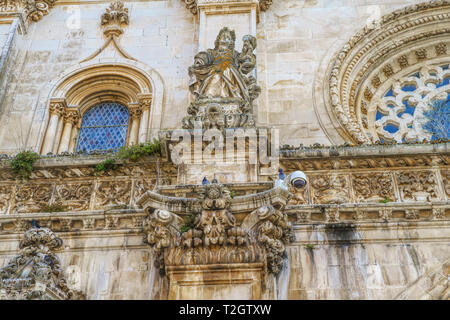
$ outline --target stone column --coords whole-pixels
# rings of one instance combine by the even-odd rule
[[[71,136],[69,146],[69,152],[71,153],[75,152],[77,137],[78,139],[78,135],[80,128],[80,120],[78,123],[74,124],[74,127],[73,127]]]
[[[139,143],[143,143],[146,142],[147,138],[149,122],[150,112],[151,108],[152,96],[151,94],[147,94],[145,95],[143,94],[139,96],[139,101],[142,112],[142,116],[140,120],[139,134],[138,141]]]
[[[50,152],[53,152],[53,147],[55,142],[55,138],[57,134],[59,122],[65,111],[67,105],[64,99],[56,100],[50,102],[49,113],[50,111],[50,118],[46,133],[44,140],[42,149],[41,153],[45,155]]]
[[[79,112],[76,108],[75,110],[66,110],[66,113],[64,117],[64,125],[61,140],[58,149],[58,153],[67,152],[69,151],[70,141],[71,143],[72,131],[73,127],[77,124],[80,118],[80,116]]]
[[[138,144],[139,126],[140,119],[142,115],[142,110],[139,104],[135,103],[130,103],[128,109],[129,107],[129,112],[131,119],[131,127],[130,131],[128,144],[129,146]]]

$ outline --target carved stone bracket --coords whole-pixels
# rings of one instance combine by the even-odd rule
[[[15,257],[4,267],[0,271],[0,299],[29,300],[72,300],[85,299],[84,295],[80,292],[71,290],[68,286],[62,270],[57,255],[53,252],[62,246],[62,240],[48,228],[34,227],[25,232],[24,237],[19,246],[21,250],[19,254]]]
[[[198,198],[192,199],[187,199],[165,196],[149,191],[137,201],[138,205],[142,205],[149,214],[144,224],[145,242],[151,245],[156,255],[156,265],[164,272],[167,267],[195,265],[223,265],[249,263],[263,263],[268,273],[277,274],[281,269],[286,252],[285,247],[293,239],[292,226],[283,210],[291,195],[288,191],[277,188],[262,193],[239,197],[231,198],[229,188],[213,180],[212,184],[208,184],[201,187],[198,193]],[[232,210],[245,205],[247,214],[243,222],[239,223]],[[182,227],[181,213],[190,213],[190,218]],[[174,212],[166,211],[169,206]]]
[[[48,14],[51,8],[53,8],[57,0],[0,0],[0,12],[3,12],[11,14],[23,14],[25,20],[32,21],[36,22],[42,19],[42,17]]]

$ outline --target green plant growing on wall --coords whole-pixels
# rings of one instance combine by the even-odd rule
[[[113,170],[121,165],[117,163],[117,160],[121,160],[125,161],[129,160],[133,162],[137,161],[141,158],[145,156],[160,155],[160,142],[154,138],[154,141],[131,146],[127,147],[125,146],[120,148],[115,156],[105,160],[101,162],[96,165],[95,170],[96,174]]]
[[[10,165],[14,173],[20,178],[28,179],[31,175],[33,168],[34,163],[40,158],[39,154],[32,151],[23,151],[18,154],[10,161]]]
[[[55,203],[50,205],[48,204],[40,205],[41,212],[47,212],[49,213],[54,212],[64,212],[68,209],[59,202],[57,202]]]
[[[304,245],[306,246],[304,246],[306,249],[313,250],[315,249],[315,246],[312,244],[308,244],[310,243]]]
[[[134,162],[145,156],[155,155],[159,155],[161,150],[160,146],[160,142],[154,138],[153,142],[142,143],[138,145],[134,145],[127,147],[121,147],[117,154],[117,158],[124,160],[129,160]]]
[[[384,200],[383,198],[383,200],[379,201],[381,203],[388,203],[392,201],[387,195]]]
[[[234,190],[230,190],[230,197],[233,199],[236,195],[235,191]]]
[[[183,226],[181,226],[180,231],[181,235],[182,234],[186,232],[195,227],[194,223],[195,219],[195,215],[188,215],[190,216],[183,217],[184,222],[185,222]]]
[[[115,169],[115,168],[119,165],[115,164],[115,160],[114,158],[110,158],[101,162],[96,165],[95,170],[96,173],[105,172]]]

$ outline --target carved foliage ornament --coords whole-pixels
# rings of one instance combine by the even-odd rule
[[[59,260],[54,251],[62,246],[62,240],[53,233],[50,229],[44,228],[33,228],[25,232],[24,237],[19,246],[21,250],[19,254],[15,257],[4,267],[0,271],[0,299],[33,300],[41,300],[56,299],[60,300],[75,299],[84,299],[84,296],[78,291],[74,291],[68,288],[67,283],[62,271]]]
[[[0,12],[12,12],[23,11],[27,19],[36,22],[40,20],[43,16],[48,14],[50,9],[53,8],[57,0],[0,0]]]
[[[336,116],[339,122],[339,126],[344,129],[345,134],[344,138],[359,143],[368,143],[386,139],[401,142],[425,137],[420,128],[420,119],[415,122],[415,116],[410,110],[416,108],[423,110],[423,106],[418,105],[423,99],[421,94],[414,96],[410,104],[397,103],[402,98],[394,93],[391,100],[395,103],[379,104],[396,80],[402,77],[410,77],[411,73],[418,72],[424,65],[429,65],[435,61],[442,64],[447,48],[448,33],[450,29],[450,1],[446,0],[430,1],[400,9],[384,16],[377,22],[376,26],[368,25],[350,39],[336,55],[336,59],[330,65],[330,73],[328,81],[329,89],[329,107]],[[390,124],[397,127],[391,133],[400,132],[394,137],[385,127]],[[422,79],[429,84],[437,85],[436,79],[428,79]],[[402,102],[411,98],[408,91]],[[407,83],[422,81],[418,80],[405,79]],[[422,112],[417,112],[417,118],[421,117]],[[378,120],[382,119],[383,123],[374,124]],[[414,32],[407,32],[409,28],[414,28]],[[433,70],[431,78],[435,76]],[[387,105],[394,105],[392,109]],[[378,109],[382,113],[377,115]],[[394,101],[397,96],[398,100]]]
[[[231,203],[230,191],[221,184],[213,181],[211,185],[203,186],[199,193],[202,211],[195,214],[188,230],[181,228],[181,218],[175,214],[165,210],[155,209],[144,222],[145,242],[151,245],[157,257],[156,264],[163,273],[165,265],[217,264],[265,262],[269,272],[278,273],[281,269],[286,250],[285,246],[293,239],[292,226],[284,212],[271,206],[263,206],[253,211],[249,216],[254,223],[245,227],[237,226],[235,217],[228,209]]]
[[[254,126],[252,111],[253,102],[258,96],[261,90],[257,84],[252,72],[256,64],[256,57],[254,53],[256,46],[256,38],[250,35],[243,36],[243,47],[240,53],[235,50],[235,32],[225,27],[219,33],[215,42],[215,48],[200,52],[194,57],[194,65],[189,67],[190,83],[190,91],[195,100],[188,108],[188,116],[183,119],[183,128],[192,129],[197,125],[207,129],[215,128],[219,129]]]

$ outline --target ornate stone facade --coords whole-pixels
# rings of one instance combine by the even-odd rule
[[[447,299],[449,207],[450,202],[448,123],[445,103],[432,118],[435,103],[448,100],[450,7],[448,0],[422,2],[418,0],[368,5],[368,1],[222,0],[147,1],[105,3],[101,4],[0,1],[0,299],[238,299]],[[124,141],[132,157],[122,160],[112,154],[83,154],[77,145],[87,110],[108,103],[121,105],[128,114]],[[33,165],[29,179],[20,178],[11,170],[13,155],[30,148],[43,156]],[[180,164],[172,152],[179,143],[174,138],[179,128],[183,134],[194,136],[187,148],[199,152]],[[132,162],[145,147],[136,145],[160,138],[161,154]],[[230,148],[220,157],[220,134],[226,131],[234,134]],[[430,130],[430,120],[443,127],[439,134]],[[255,138],[238,136],[247,130],[255,133]],[[105,137],[91,135],[88,144]],[[106,133],[110,123],[100,126]]]

